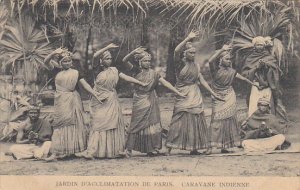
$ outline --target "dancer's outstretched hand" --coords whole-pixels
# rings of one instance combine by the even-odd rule
[[[199,31],[193,31],[195,30],[191,31],[187,37],[187,38],[192,39],[197,38],[195,37],[199,37],[200,33]]]
[[[110,49],[118,48],[119,46],[113,43],[109,44],[107,47]]]

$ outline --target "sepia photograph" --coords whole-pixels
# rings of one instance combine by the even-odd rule
[[[236,189],[240,190],[265,189],[300,189],[300,68],[300,0],[0,0],[0,189],[58,189]]]

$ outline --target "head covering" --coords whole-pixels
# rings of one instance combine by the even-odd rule
[[[70,60],[71,62],[72,58],[72,53],[70,51],[66,50],[64,50],[60,55],[60,60],[59,61],[60,63],[66,60]]]
[[[230,55],[231,57],[231,52],[229,51],[224,51],[218,56],[221,58],[227,55]]]
[[[270,100],[264,97],[261,98],[260,97],[257,104],[260,105],[265,105],[270,106]]]
[[[135,59],[139,61],[142,61],[147,58],[151,58],[151,54],[147,53],[149,52],[144,51],[140,53],[134,55]]]
[[[261,36],[256,36],[258,37],[253,38],[252,43],[254,45],[259,43],[260,44],[266,45],[266,38]]]
[[[273,42],[271,37],[270,36],[266,36],[268,37],[265,37],[265,42],[266,46],[270,47],[273,46]]]
[[[187,42],[186,45],[186,50],[185,48],[184,52],[196,51],[196,49],[193,45],[192,42]]]
[[[104,59],[110,57],[111,55],[111,53],[107,50],[105,51],[100,55],[100,59]]]
[[[30,106],[29,111],[30,112],[35,111],[36,112],[40,112],[40,107],[39,106],[33,105],[34,106]]]

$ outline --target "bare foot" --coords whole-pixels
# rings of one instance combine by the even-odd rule
[[[46,162],[53,162],[57,161],[57,156],[53,154],[49,157],[44,159]]]
[[[210,148],[208,149],[204,152],[207,156],[208,155],[212,154],[212,149]]]

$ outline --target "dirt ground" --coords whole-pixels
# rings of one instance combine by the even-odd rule
[[[0,175],[69,175],[122,176],[126,175],[133,176],[174,176],[178,175],[191,176],[300,176],[300,153],[269,154],[257,156],[239,156],[209,157],[204,155],[194,156],[190,156],[189,152],[177,150],[172,152],[171,156],[146,157],[146,155],[135,152],[133,157],[129,159],[103,159],[89,160],[73,158],[61,161],[49,163],[42,161],[15,161],[9,160],[0,162]],[[289,117],[292,122],[292,127],[288,130],[287,139],[294,143],[300,143],[300,120],[299,115],[300,109],[297,103],[299,102],[299,93],[292,91],[286,102]],[[163,127],[166,128],[170,122],[173,106],[172,98],[160,99],[162,122]],[[123,112],[128,122],[130,118],[131,103],[131,99],[122,99]],[[0,146],[0,153],[3,154],[10,145],[1,143]],[[209,116],[210,112],[209,105],[210,100],[205,98],[206,108],[205,112]],[[245,108],[244,100],[239,99],[238,102],[240,111]],[[162,152],[167,151],[164,147]]]

